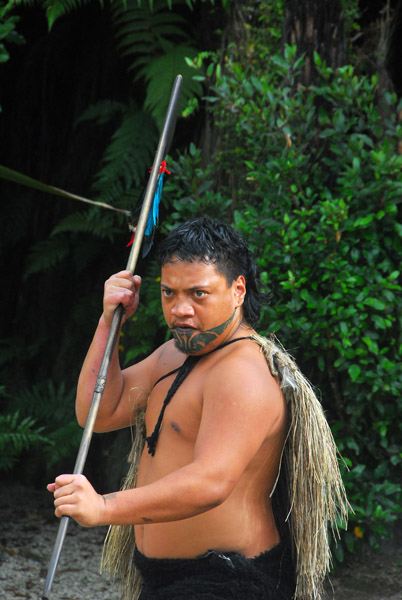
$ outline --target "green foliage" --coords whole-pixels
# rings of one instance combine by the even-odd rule
[[[70,247],[70,240],[67,238],[62,236],[58,236],[56,241],[51,239],[38,241],[31,249],[28,256],[25,274],[27,276],[43,270],[46,270],[56,265],[67,256],[68,256]]]
[[[58,265],[67,258],[74,264],[77,274],[93,263],[101,247],[97,240],[113,240],[115,234],[121,232],[121,225],[118,218],[108,211],[101,212],[95,208],[85,212],[79,211],[73,213],[64,218],[55,226],[48,239],[38,241],[32,245],[27,255],[24,273],[25,277],[50,269]],[[82,236],[90,234],[90,238],[85,241],[82,240]]]
[[[190,68],[186,65],[185,58],[196,54],[188,22],[183,15],[183,6],[190,3],[178,0],[168,3],[164,0],[146,3],[131,0],[112,4],[111,14],[116,32],[116,44],[122,55],[133,59],[129,67],[133,74],[133,81],[147,82],[142,107],[131,98],[127,102],[103,99],[87,107],[75,122],[75,129],[85,126],[112,131],[91,188],[91,193],[98,201],[120,209],[133,210],[141,193],[149,168],[152,163],[160,129],[164,118],[174,78],[180,71],[183,75],[183,84],[181,96],[181,108],[185,105],[189,97],[201,94],[202,89],[199,82],[193,81]],[[59,266],[76,253],[77,246],[88,246],[75,260],[80,272],[94,260],[97,252],[101,254],[105,250],[94,238],[112,241],[117,232],[121,230],[123,219],[103,211],[90,210],[68,213],[60,218],[46,238],[35,241],[29,249],[25,267],[25,276],[36,274]],[[47,11],[50,26],[57,17],[65,14],[86,3],[80,0],[49,1],[41,4]],[[43,191],[53,192],[54,188],[1,166],[0,177]]]
[[[374,550],[379,550],[379,541],[390,537],[390,527],[400,514],[400,483],[388,481],[387,477],[391,473],[384,462],[379,463],[375,468],[373,478],[373,470],[358,462],[352,467],[352,461],[348,459],[349,468],[343,467],[343,477],[350,502],[355,510],[348,531],[344,533],[341,544],[334,545],[334,552],[337,559],[342,559],[345,550],[352,552],[360,549],[363,540],[368,542]],[[338,445],[342,448],[343,442],[339,440]]]
[[[9,471],[15,466],[24,451],[31,450],[40,444],[49,444],[49,440],[43,434],[44,428],[37,425],[36,420],[31,416],[21,417],[19,409],[12,412],[4,414],[0,414],[0,471]],[[0,394],[3,398],[7,395],[4,386],[0,386]]]
[[[165,0],[157,0],[147,6],[134,0],[128,0],[125,4],[119,3],[114,6],[114,23],[117,29],[118,46],[123,56],[129,56],[132,60],[130,67],[135,72],[147,66],[150,61],[161,54],[164,48],[170,48],[174,39],[182,43],[190,39],[185,28],[186,21],[177,11],[173,12],[168,8]],[[174,0],[175,7],[185,4],[183,0]]]
[[[38,427],[35,420],[30,417],[26,417],[22,420],[17,410],[17,412],[0,415],[0,471],[7,471],[14,467],[22,453],[41,443],[49,443],[46,437],[42,435],[43,427]]]
[[[97,198],[108,203],[133,209],[133,201],[130,191],[133,187],[138,189],[152,162],[157,140],[157,131],[153,120],[149,114],[138,108],[132,101],[128,106],[124,106],[120,103],[117,107],[121,113],[121,121],[112,136],[109,144],[104,154],[101,167],[93,185],[93,191]],[[88,119],[93,119],[102,125],[116,116],[116,104],[102,101],[97,105],[89,107],[81,117],[81,122]],[[111,110],[108,115],[106,110],[109,105]]]
[[[9,470],[15,466],[17,461],[24,451],[30,450],[29,464],[43,465],[44,474],[49,474],[55,465],[59,464],[66,459],[71,460],[78,449],[82,432],[76,421],[74,413],[74,398],[75,390],[66,391],[64,382],[57,387],[49,380],[21,390],[17,395],[13,396],[6,409],[0,417],[0,470]]]
[[[10,0],[5,5],[5,9],[8,10],[14,5],[20,5],[31,6],[37,3],[41,5],[45,11],[49,31],[52,28],[56,20],[89,4],[91,0]],[[148,0],[148,2],[142,3],[141,0],[131,0],[131,4],[133,9],[137,8],[142,11],[147,10],[152,12],[158,6],[158,0]],[[163,7],[167,6],[168,10],[172,11],[177,4],[186,5],[189,9],[193,9],[195,5],[195,0],[164,0],[160,3]],[[167,29],[171,29],[171,22],[176,20],[177,15],[172,17],[171,21],[168,20],[166,24]],[[125,9],[130,0],[121,0],[120,3]],[[229,5],[230,0],[223,0],[223,6]],[[103,8],[104,4],[103,0],[99,0],[99,3]],[[210,4],[214,5],[214,0],[210,0]],[[1,5],[0,7],[0,16],[1,14]],[[180,16],[177,20],[180,21]]]
[[[0,3],[0,62],[4,62],[9,59],[9,55],[5,47],[5,44],[15,44],[20,45],[25,43],[24,38],[16,31],[16,26],[19,21],[18,17],[10,14],[11,7],[12,3],[1,0]]]
[[[148,83],[146,99],[144,105],[146,109],[150,111],[160,129],[162,128],[173,82],[177,74],[182,74],[183,81],[179,104],[179,112],[183,110],[189,99],[195,97],[200,96],[202,92],[202,88],[199,82],[192,79],[190,69],[186,64],[186,58],[194,56],[197,52],[194,47],[186,45],[180,46],[175,45],[164,54],[156,58],[148,65],[140,71],[139,76],[143,76]]]
[[[201,85],[192,79],[190,70],[185,61],[185,57],[194,57],[198,51],[193,45],[193,39],[186,20],[181,13],[185,0],[173,0],[168,8],[165,0],[157,0],[146,6],[134,0],[128,0],[125,4],[115,4],[113,11],[114,21],[117,32],[118,47],[122,56],[128,56],[131,60],[129,69],[133,72],[135,81],[145,80],[147,84],[144,107],[151,114],[159,129],[161,129],[175,76],[179,73],[183,75],[183,83],[179,106],[183,108],[189,97],[201,94]]]
[[[89,4],[91,0],[38,0],[37,2],[34,0],[10,0],[7,5],[7,8],[20,5],[31,6],[36,3],[41,5],[45,12],[49,30],[53,27],[55,21],[64,16]],[[132,4],[142,10],[143,10],[141,0],[132,0]],[[162,3],[168,6],[169,10],[173,8],[174,0],[167,0]],[[149,0],[148,5],[149,10],[152,11],[154,6],[154,0]],[[193,4],[193,0],[187,0],[185,3],[192,9]],[[127,4],[126,0],[121,0],[121,5],[125,8]],[[99,4],[103,7],[103,0],[99,0]]]
[[[201,150],[196,148],[194,144],[190,144],[189,148],[176,159],[172,159],[169,163],[172,173],[172,178],[168,180],[164,187],[163,201],[168,208],[169,217],[161,223],[161,231],[168,231],[174,227],[177,222],[198,216],[208,215],[218,219],[226,220],[231,217],[232,200],[214,189],[214,164],[210,163],[203,168],[203,160]]]

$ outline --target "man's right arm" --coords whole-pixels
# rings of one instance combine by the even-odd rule
[[[135,420],[136,409],[144,407],[151,387],[151,376],[157,360],[158,352],[154,353],[143,361],[122,371],[119,364],[118,343],[116,344],[109,367],[107,380],[102,397],[95,424],[95,431],[100,432],[109,431],[131,425]],[[118,305],[122,304],[125,310],[122,323],[134,313],[138,305],[141,279],[137,276],[133,276],[129,271],[123,271],[111,277],[105,284],[103,312],[92,342],[82,367],[78,383],[76,403],[76,413],[79,424],[84,427],[92,400],[93,393],[115,310]]]

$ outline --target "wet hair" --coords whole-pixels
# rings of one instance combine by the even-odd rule
[[[220,274],[224,275],[229,286],[241,275],[245,277],[246,287],[246,293],[243,305],[243,313],[245,321],[252,327],[258,322],[263,304],[267,303],[268,297],[261,289],[261,285],[255,260],[245,241],[235,229],[225,223],[206,217],[200,217],[186,222],[174,229],[169,234],[159,245],[157,251],[157,260],[161,267],[165,264],[171,262],[173,257],[177,259],[189,262],[200,260],[206,264],[214,264]]]

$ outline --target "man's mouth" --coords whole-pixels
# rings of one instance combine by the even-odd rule
[[[179,324],[175,323],[171,328],[173,330],[192,331],[196,329],[197,328],[193,326],[188,324]]]

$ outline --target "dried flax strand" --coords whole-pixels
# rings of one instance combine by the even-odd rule
[[[286,524],[289,530],[296,571],[296,584],[295,599],[300,600],[319,600],[322,596],[323,583],[332,563],[329,545],[328,526],[332,528],[335,538],[339,536],[338,523],[346,523],[349,506],[340,473],[336,446],[321,405],[310,384],[300,371],[294,361],[273,337],[266,338],[254,333],[251,338],[259,345],[267,360],[272,375],[278,378],[288,406],[289,416],[289,427],[280,470],[286,477],[286,495],[279,500],[287,506]],[[111,526],[107,535],[101,567],[121,583],[122,600],[138,600],[141,589],[141,578],[133,563],[135,542],[133,526]],[[144,445],[144,412],[137,417],[133,447],[129,458],[131,465],[122,490],[135,487],[139,461]]]
[[[328,526],[332,529],[335,539],[339,536],[338,523],[347,523],[349,505],[339,469],[337,448],[322,407],[311,386],[288,353],[275,343],[274,338],[268,339],[256,334],[251,336],[260,346],[269,364],[272,375],[278,377],[287,403],[289,414],[289,428],[284,450],[284,463],[281,468],[285,470],[287,483],[287,498],[282,499],[288,504],[288,513],[287,520],[292,542],[296,573],[296,586],[295,597],[299,600],[317,600],[321,598],[323,583],[331,565],[331,554],[329,546]]]

